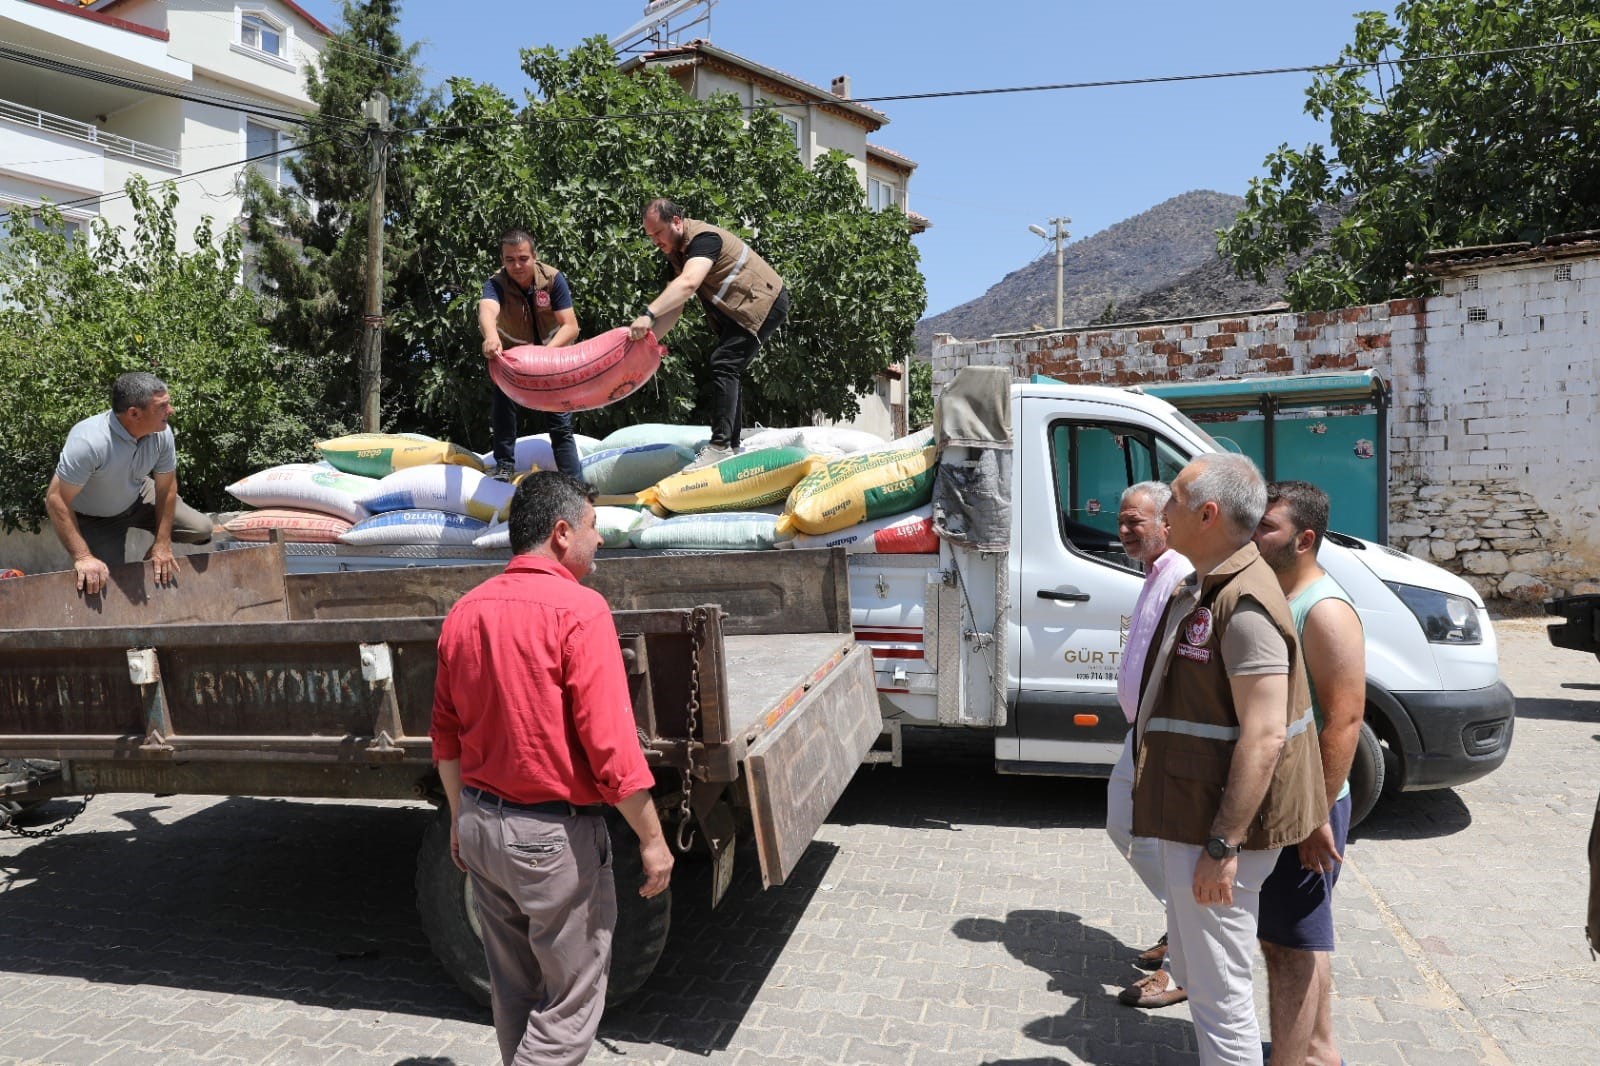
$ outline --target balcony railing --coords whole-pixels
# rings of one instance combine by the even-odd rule
[[[143,162],[174,169],[178,169],[179,153],[175,150],[161,147],[103,131],[94,125],[54,114],[6,100],[0,100],[0,119],[23,126],[30,127],[97,145],[109,153]]]

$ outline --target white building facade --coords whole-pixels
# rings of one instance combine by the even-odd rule
[[[296,119],[316,110],[305,89],[307,68],[317,62],[331,31],[290,0],[103,0],[90,4],[49,0],[0,0],[0,210],[27,209],[48,201],[59,206],[70,227],[87,227],[98,217],[130,230],[133,209],[121,190],[129,176],[140,174],[153,184],[178,179],[179,200],[177,225],[180,248],[191,248],[194,228],[208,215],[217,231],[241,215],[244,160],[288,147]],[[287,181],[281,156],[252,163],[272,180]]]

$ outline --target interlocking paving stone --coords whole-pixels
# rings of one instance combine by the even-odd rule
[[[590,1061],[613,1066],[860,1066],[879,1062],[923,1066],[1159,1066],[1197,1061],[1187,1006],[1147,1012],[1117,1005],[1114,993],[1138,974],[1128,960],[1161,935],[1163,916],[1104,837],[1101,783],[994,775],[982,739],[911,734],[905,768],[865,767],[785,886],[763,891],[753,852],[742,851],[729,898],[710,909],[708,870],[689,857],[675,886],[673,938],[658,970],[636,998],[609,1011]],[[429,953],[410,898],[415,850],[430,812],[420,805],[105,795],[64,836],[36,841],[0,836],[0,1064],[490,1066],[499,1060],[487,1014],[463,996]],[[1541,620],[1499,624],[1503,672],[1521,701],[1513,753],[1500,771],[1458,789],[1392,796],[1354,833],[1335,908],[1341,947],[1333,958],[1335,1027],[1348,1062],[1408,1066],[1474,1062],[1531,1066],[1588,1060],[1600,1039],[1600,1012],[1593,1007],[1594,967],[1583,945],[1584,845],[1600,779],[1600,668],[1591,657],[1548,647]],[[61,816],[77,801],[54,801],[38,813]],[[1265,1021],[1265,981],[1258,965],[1257,1004]]]

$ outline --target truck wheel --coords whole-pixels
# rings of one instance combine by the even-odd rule
[[[449,852],[449,810],[442,807],[430,822],[419,850],[416,880],[417,905],[423,929],[437,958],[463,991],[484,1007],[490,1004],[489,977],[468,876],[455,867]],[[607,824],[612,840],[613,870],[618,900],[618,920],[614,935],[606,1003],[616,1004],[637,990],[654,971],[670,930],[671,888],[648,900],[637,895],[645,877],[636,838],[622,817],[608,811]]]
[[[612,809],[606,816],[612,844],[613,871],[618,901],[618,919],[614,934],[608,982],[607,1004],[614,1004],[622,1001],[639,989],[652,974],[664,949],[670,929],[671,886],[649,900],[639,896],[639,888],[645,883],[645,873],[636,836],[623,818]]]
[[[1370,814],[1383,792],[1386,773],[1385,751],[1370,723],[1362,722],[1349,778],[1351,793],[1350,827],[1358,825]]]

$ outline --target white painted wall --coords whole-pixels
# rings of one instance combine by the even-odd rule
[[[193,64],[197,78],[208,76],[232,94],[243,90],[251,97],[280,105],[292,105],[309,111],[311,103],[305,92],[305,70],[318,59],[323,39],[307,30],[305,23],[280,3],[264,0],[167,0],[167,29],[171,35],[170,54]],[[282,58],[270,56],[241,44],[240,20],[243,13],[258,13],[281,28]]]

